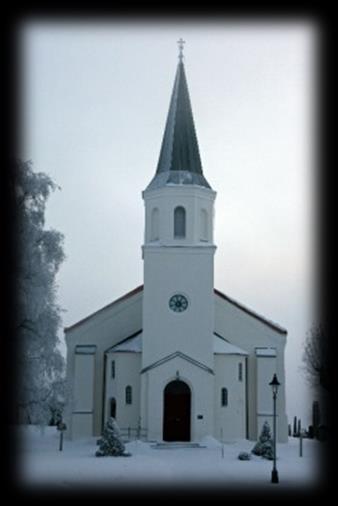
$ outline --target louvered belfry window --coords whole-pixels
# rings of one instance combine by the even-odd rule
[[[177,238],[184,238],[186,235],[186,212],[184,207],[180,206],[179,206],[175,208],[174,213],[174,237]]]

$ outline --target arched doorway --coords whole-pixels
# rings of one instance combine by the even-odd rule
[[[191,392],[189,386],[184,382],[179,380],[175,380],[166,385],[164,392],[164,408],[163,431],[163,441],[190,441],[191,403]]]

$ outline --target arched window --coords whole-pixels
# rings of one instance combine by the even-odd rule
[[[132,388],[131,386],[127,386],[125,390],[125,400],[126,404],[132,404]]]
[[[228,392],[227,388],[222,388],[221,391],[221,406],[227,406],[228,404]]]
[[[185,207],[179,206],[175,208],[174,213],[174,238],[184,238],[186,235],[186,212],[184,208]]]
[[[159,209],[157,208],[153,208],[151,214],[151,218],[150,237],[150,241],[154,241],[159,240]]]
[[[243,364],[240,362],[238,365],[238,380],[241,381],[243,380]]]
[[[110,416],[114,418],[115,420],[116,416],[116,400],[115,398],[111,398],[110,401]]]
[[[206,210],[205,209],[201,209],[200,216],[200,240],[203,241],[208,241],[208,214]]]

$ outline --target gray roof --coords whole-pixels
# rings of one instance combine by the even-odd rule
[[[198,185],[203,187],[210,188],[209,184],[204,177],[202,167],[194,124],[188,89],[183,62],[179,61],[178,65],[165,128],[156,174],[148,186],[146,190],[159,188],[169,184],[181,184]]]

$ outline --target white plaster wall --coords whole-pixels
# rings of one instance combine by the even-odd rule
[[[204,244],[201,240],[201,224],[200,213],[201,209],[206,209],[208,216],[208,235],[209,243],[213,243],[213,204],[217,193],[212,190],[192,185],[174,185],[159,189],[143,192],[143,196],[145,203],[145,231],[144,242],[146,244],[151,242],[151,215],[152,211],[155,207],[159,209],[159,245],[189,245]],[[183,206],[186,211],[186,239],[176,239],[173,237],[174,225],[174,209],[178,206]]]
[[[74,388],[73,419],[73,433],[76,438],[86,437],[88,434],[88,430],[91,435],[93,429],[94,401],[94,383],[95,361],[95,354],[75,354],[75,375]]]
[[[140,381],[141,359],[141,353],[116,352],[107,354],[107,359],[106,376],[107,380],[106,385],[106,394],[105,421],[109,417],[110,409],[110,398],[115,396],[116,402],[116,421],[120,429],[127,429],[128,427],[136,429],[138,425],[140,414]],[[129,384],[132,388],[132,404],[126,404],[125,393],[125,389]],[[111,369],[110,364],[113,359],[115,362],[115,378],[111,378]]]
[[[74,376],[75,358],[74,351],[77,344],[97,345],[95,360],[94,401],[93,427],[91,433],[85,434],[88,436],[101,434],[102,422],[103,397],[104,353],[109,347],[113,345],[142,328],[142,289],[128,298],[107,307],[77,325],[65,330],[65,334],[67,347],[67,379],[71,395],[70,405],[66,407],[67,419],[66,421],[68,429],[66,434],[69,438],[76,437],[75,432],[73,435],[73,405],[76,400],[74,394]]]
[[[219,440],[228,441],[246,437],[246,394],[245,357],[237,355],[226,355],[216,354],[214,362],[215,378],[214,405],[215,419],[213,436]],[[221,406],[221,390],[224,386],[228,391],[228,406]],[[238,364],[242,362],[242,371],[243,369],[242,381],[239,380],[238,371]]]
[[[284,369],[284,356],[285,336],[278,334],[272,329],[250,316],[218,296],[214,296],[216,316],[215,330],[235,344],[241,347],[250,353],[248,360],[249,431],[249,438],[255,440],[260,427],[260,422],[257,418],[257,387],[257,368],[254,350],[257,346],[275,347],[277,351],[276,370],[279,379],[282,384],[277,399],[277,405],[279,433],[279,441],[287,441],[287,419],[285,414]],[[74,390],[74,368],[75,364],[74,349],[76,344],[93,344],[97,345],[95,368],[94,406],[93,429],[91,429],[88,420],[83,422],[85,427],[84,432],[91,431],[90,435],[99,435],[101,431],[102,416],[103,356],[105,350],[109,347],[142,327],[142,291],[114,307],[111,307],[72,329],[66,333],[68,347],[67,356],[68,379]],[[67,406],[68,413],[67,420],[68,428],[67,433],[68,437],[72,437],[73,418],[69,412],[74,406]],[[144,402],[141,407],[142,426],[147,426],[148,407]],[[147,396],[147,374],[142,375],[142,396],[144,400]],[[174,348],[178,349],[180,342],[176,341]],[[161,346],[159,346],[157,352],[161,352]],[[214,431],[219,432],[215,425]],[[155,348],[158,341],[154,341]],[[166,327],[170,327],[167,322]]]
[[[213,367],[213,345],[214,311],[213,289],[214,267],[213,261],[215,249],[213,242],[213,205],[216,193],[211,190],[191,185],[174,185],[152,191],[143,192],[145,203],[145,244],[143,248],[144,268],[143,331],[143,348],[142,367],[144,368],[173,353],[179,351],[211,368]],[[167,383],[175,377],[177,366],[181,364],[182,370],[182,377],[192,388],[192,421],[191,434],[194,439],[213,433],[213,378],[210,374],[178,357],[142,375],[142,416],[147,422],[150,439],[162,440],[163,410],[163,391]],[[174,238],[174,209],[178,206],[184,206],[186,213],[186,238]],[[169,300],[176,292],[185,295],[188,300],[188,309],[180,313],[173,312],[169,307]],[[151,213],[155,207],[159,209],[159,240],[151,243]],[[201,241],[201,209],[205,209],[208,216],[208,241]],[[202,410],[203,420],[197,420],[196,410]]]
[[[279,431],[278,435],[280,443],[287,441],[287,421],[285,405],[285,375],[284,354],[286,342],[286,335],[278,332],[254,317],[248,314],[228,301],[215,294],[215,331],[234,344],[240,347],[249,353],[248,361],[248,405],[249,409],[248,416],[249,439],[256,440],[259,434],[258,430],[257,411],[257,372],[255,352],[255,347],[272,347],[276,348],[277,355],[276,360],[276,372],[281,385],[278,396],[277,411],[279,418]]]
[[[143,340],[143,368],[159,359],[178,350],[212,367],[212,335],[214,323],[213,290],[213,260],[215,248],[212,243],[213,239],[213,203],[216,195],[214,191],[191,185],[175,185],[143,193],[146,211],[145,228],[145,244],[143,248],[144,265]],[[186,211],[186,238],[174,239],[174,209],[178,206],[183,206]],[[172,312],[168,305],[170,297],[176,293],[180,293],[186,296],[189,303],[188,309],[181,313]],[[156,243],[150,242],[151,234],[150,227],[152,210],[156,207],[160,212],[159,239]],[[208,232],[209,242],[201,242],[201,208],[208,212]]]
[[[143,368],[176,351],[180,351],[212,368],[213,357],[214,300],[213,295],[213,251],[205,248],[169,248],[158,249],[146,248],[144,262],[144,280],[145,278],[143,309]],[[188,308],[180,314],[169,309],[169,300],[176,292],[185,295],[188,300]]]
[[[75,411],[93,411],[94,389],[94,378],[95,358],[95,354],[76,354],[75,359],[75,371],[74,394],[74,402],[73,407]]]
[[[75,439],[86,438],[93,433],[93,415],[89,414],[80,414],[72,413],[72,437]],[[67,427],[68,429],[68,424]]]
[[[141,421],[140,419],[141,425],[141,426],[147,430],[148,430],[148,414],[149,392],[149,372],[145,372],[147,373],[140,374],[141,394],[140,415]]]
[[[214,375],[188,362],[179,356],[161,365],[142,374],[142,381],[146,386],[143,391],[145,396],[143,400],[144,405],[142,413],[146,413],[148,432],[148,439],[155,441],[163,441],[164,390],[167,384],[175,379],[177,371],[179,372],[179,379],[187,383],[191,391],[191,439],[197,441],[205,436],[213,433],[214,421],[213,409],[214,397]],[[197,419],[197,415],[203,415],[203,419]]]

